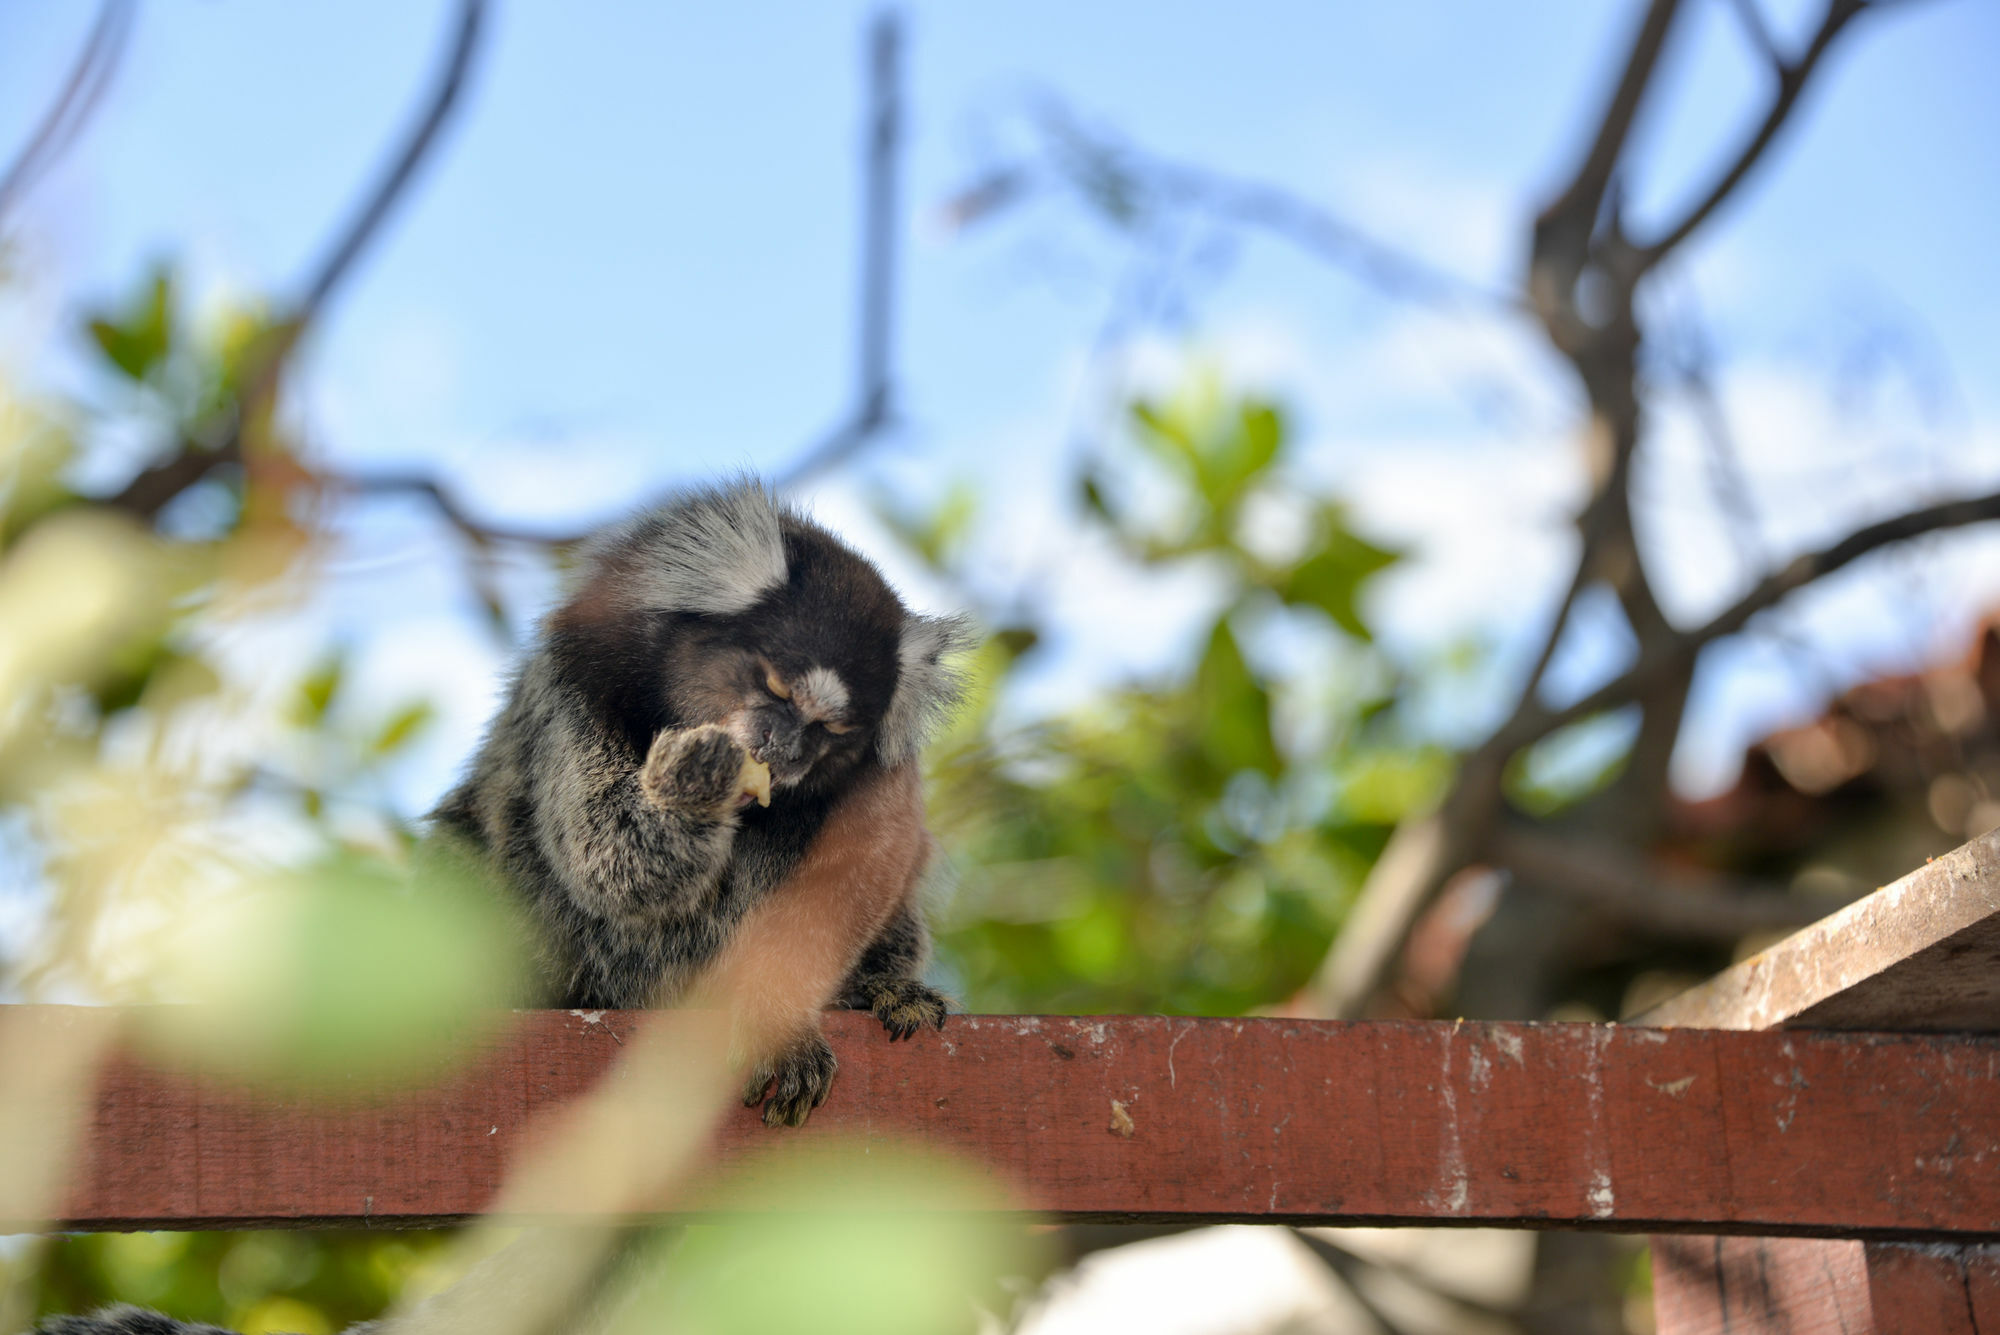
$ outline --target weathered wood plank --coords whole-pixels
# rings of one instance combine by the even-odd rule
[[[1673,1236],[1654,1238],[1655,1318],[1658,1335],[1974,1335],[1995,1329],[2000,1315],[2000,1248],[1974,1246],[1926,1245],[1787,1238],[1738,1238]]]
[[[1996,1268],[1996,1252],[1991,1248],[1873,1244],[1864,1248],[1874,1326],[1883,1335],[1980,1335],[1983,1314],[1987,1319],[1984,1329],[1992,1331],[1991,1312],[1981,1314],[1974,1308],[1973,1275],[1983,1276],[1989,1287]]]
[[[1791,1335],[1872,1335],[1874,1328],[1863,1242],[1843,1240],[1655,1236],[1652,1241],[1655,1326],[1662,1335],[1770,1335],[1781,1330]]]
[[[1970,842],[1639,1017],[1641,1024],[1735,1029],[1796,1028],[1893,1030],[1903,1032],[2000,1032],[2000,829]]]
[[[717,1151],[723,1163],[797,1139],[909,1137],[970,1156],[1031,1209],[1067,1219],[1460,1224],[1948,1239],[2000,1230],[2000,1038],[1665,1031],[1600,1026],[956,1016],[947,1031],[891,1046],[866,1015],[828,1016],[843,1068],[831,1099],[802,1133],[769,1132],[743,1109],[727,1118]],[[643,1014],[524,1013],[468,1068],[423,1090],[343,1109],[272,1102],[222,1082],[119,1059],[103,1075],[60,1226],[87,1229],[348,1223],[409,1224],[470,1216],[486,1207],[538,1114],[575,1097],[611,1068]],[[0,1007],[0,1025],[83,1024],[72,1008]]]
[[[1646,1014],[1638,1023],[1732,1029],[2000,1031],[2000,830],[1975,840]],[[2000,1248],[1918,1251],[1889,1246],[1766,1238],[1653,1238],[1656,1326],[1661,1335],[1824,1331],[1927,1334],[1979,1330],[1968,1314],[1976,1300],[1993,1309],[1984,1328],[2000,1330]]]

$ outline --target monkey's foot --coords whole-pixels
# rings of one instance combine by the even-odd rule
[[[867,1007],[882,1023],[892,1041],[908,1038],[923,1028],[943,1029],[948,1013],[946,996],[922,982],[911,979],[889,978],[873,981],[864,994]]]
[[[803,1125],[812,1110],[825,1101],[837,1068],[836,1058],[822,1035],[815,1031],[794,1041],[790,1046],[752,1070],[743,1089],[743,1104],[752,1108],[763,1102],[763,1120],[768,1127]]]

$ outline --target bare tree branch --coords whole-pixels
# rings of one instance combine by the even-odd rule
[[[1277,186],[1162,157],[1107,138],[1081,125],[1064,105],[1050,97],[1042,103],[1037,117],[1044,135],[1056,145],[1042,164],[1015,163],[989,171],[946,203],[946,214],[961,227],[1028,196],[1037,176],[1055,176],[1104,211],[1121,217],[1150,208],[1195,213],[1221,223],[1268,232],[1345,271],[1392,297],[1438,305],[1472,305],[1517,310],[1524,306],[1519,294],[1488,289],[1391,244],[1324,207]]]
[[[305,333],[341,285],[427,157],[456,104],[477,48],[485,12],[485,0],[461,0],[454,36],[438,78],[404,144],[346,228],[336,236],[288,318],[276,324],[226,422],[211,436],[218,442],[210,446],[194,439],[181,439],[174,454],[141,472],[105,503],[147,520],[154,519],[167,503],[223,465],[244,462],[244,432],[268,413],[282,372]]]
[[[1523,301],[1516,295],[1491,291],[1396,248],[1317,205],[1268,184],[1240,180],[1188,166],[1157,163],[1161,184],[1171,193],[1218,219],[1271,232],[1321,259],[1350,271],[1391,296],[1434,304],[1473,304],[1520,310]]]
[[[805,453],[776,483],[786,489],[847,459],[891,423],[894,289],[898,221],[895,186],[900,147],[900,19],[893,11],[883,11],[871,24],[869,46],[870,107],[857,371],[857,401],[852,416]],[[475,561],[492,545],[504,543],[552,549],[574,546],[586,535],[515,527],[475,518],[437,478],[421,473],[349,474],[321,473],[320,482],[327,490],[365,498],[401,494],[423,498],[472,548]],[[378,221],[440,125],[463,74],[469,48],[462,39],[453,56],[430,114],[361,217],[372,227]],[[336,278],[356,247],[338,249],[321,276]]]
[[[1440,810],[1401,821],[1366,875],[1347,916],[1304,995],[1315,1012],[1340,1018],[1359,1015],[1394,963],[1411,925],[1455,869],[1469,861],[1474,841],[1448,800]],[[1460,781],[1452,794],[1462,800],[1473,792],[1472,786]]]
[[[1615,185],[1618,166],[1678,9],[1679,0],[1652,0],[1631,42],[1618,80],[1573,176],[1534,222],[1529,255],[1529,300],[1550,341],[1572,363],[1591,403],[1585,445],[1593,492],[1577,521],[1581,543],[1576,570],[1510,718],[1465,760],[1438,809],[1400,826],[1366,879],[1310,990],[1314,1003],[1328,1014],[1358,1015],[1393,967],[1414,922],[1457,870],[1476,860],[1502,810],[1505,766],[1520,747],[1546,734],[1538,690],[1583,587],[1600,579],[1614,590],[1645,655],[1671,631],[1651,591],[1631,521],[1628,491],[1632,456],[1641,435],[1636,376],[1639,335],[1632,304],[1634,276],[1616,205]],[[1672,708],[1642,727],[1642,742],[1657,752],[1662,729],[1679,721]],[[1583,277],[1594,270],[1602,281],[1586,293]]]
[[[1753,932],[1791,929],[1813,922],[1838,905],[1765,884],[1724,877],[1665,873],[1642,862],[1627,850],[1597,841],[1560,838],[1508,823],[1494,832],[1485,855],[1523,881],[1637,929],[1668,938],[1727,944]]]
[[[1800,555],[1767,576],[1732,605],[1702,625],[1677,634],[1668,651],[1647,657],[1628,671],[1565,708],[1533,715],[1495,740],[1507,742],[1511,751],[1589,716],[1631,703],[1659,680],[1684,667],[1708,644],[1741,630],[1753,617],[1791,594],[1884,546],[1952,528],[2000,520],[2000,491],[1980,497],[1955,500],[1913,510],[1859,529],[1824,549]]]
[[[1701,628],[1678,632],[1659,615],[1644,578],[1624,496],[1631,454],[1638,438],[1638,405],[1632,396],[1637,337],[1619,321],[1630,321],[1629,287],[1620,291],[1623,315],[1602,328],[1574,320],[1567,294],[1542,313],[1552,339],[1574,360],[1594,403],[1593,430],[1605,434],[1606,473],[1578,523],[1584,540],[1578,568],[1511,717],[1466,760],[1439,810],[1401,828],[1370,872],[1310,991],[1315,1004],[1330,1014],[1357,1015],[1392,968],[1412,923],[1458,869],[1480,858],[1503,805],[1501,775],[1520,749],[1594,713],[1643,702],[1646,706],[1634,752],[1645,756],[1606,797],[1651,802],[1678,729],[1695,660],[1706,643],[1737,630],[1761,609],[1879,546],[1940,528],[2000,517],[2000,496],[1933,506],[1861,530],[1822,552],[1799,558],[1763,581],[1734,606]],[[1631,671],[1568,707],[1551,712],[1535,694],[1581,588],[1592,578],[1606,578],[1619,593],[1641,645],[1641,658]],[[1573,252],[1558,257],[1554,233],[1538,229],[1535,241],[1537,264],[1580,265]],[[1578,235],[1569,244],[1588,248],[1590,238]]]
[[[558,548],[577,544],[584,535],[521,528],[478,519],[465,510],[451,491],[432,476],[417,473],[353,474],[320,473],[320,484],[330,492],[371,497],[410,495],[426,501],[449,526],[479,549],[502,543],[545,548]]]
[[[1821,21],[1803,54],[1792,62],[1777,61],[1773,67],[1778,87],[1763,119],[1700,200],[1691,206],[1660,238],[1639,248],[1639,268],[1648,270],[1689,237],[1733,194],[1759,162],[1788,121],[1819,62],[1850,21],[1866,7],[1862,0],[1830,0]]]
[[[443,67],[422,112],[402,148],[360,208],[328,250],[292,316],[301,327],[318,314],[378,232],[394,205],[406,192],[416,172],[454,110],[478,46],[485,15],[485,0],[461,0],[454,37]]]
[[[1749,570],[1765,563],[1765,546],[1751,486],[1743,468],[1741,450],[1712,379],[1706,342],[1694,333],[1694,344],[1678,368],[1695,416],[1704,448],[1704,457],[1711,498],[1723,517],[1740,559]]]
[[[1800,555],[1766,577],[1730,607],[1687,635],[1691,648],[1696,650],[1712,641],[1740,630],[1752,617],[1791,594],[1882,547],[1943,530],[2000,519],[2000,491],[1979,497],[1957,499],[1909,511],[1864,527],[1819,551]]]
[[[897,247],[901,229],[896,190],[902,118],[900,100],[901,18],[894,10],[878,12],[870,28],[868,65],[871,109],[866,147],[866,193],[860,290],[856,398],[847,419],[801,455],[775,482],[779,490],[788,490],[848,460],[893,421],[893,325]]]
[[[1536,708],[1538,692],[1559,647],[1569,619],[1583,590],[1601,575],[1600,565],[1607,539],[1612,536],[1614,512],[1605,500],[1620,493],[1625,485],[1630,451],[1622,451],[1614,458],[1612,470],[1578,518],[1579,552],[1574,572],[1543,639],[1542,645],[1517,697],[1514,717]]]
[[[72,144],[96,108],[121,57],[130,32],[135,7],[134,0],[105,0],[87,39],[58,94],[12,163],[0,177],[0,219],[4,219],[16,202]]]
[[[1538,251],[1543,233],[1575,237],[1578,252],[1595,225],[1679,6],[1679,0],[1652,0],[1635,34],[1622,71],[1588,148],[1567,186],[1537,219]]]
[[[1783,64],[1783,56],[1756,0],[1732,0],[1732,7],[1751,42],[1762,56],[1773,65]]]

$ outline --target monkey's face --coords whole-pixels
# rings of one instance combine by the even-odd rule
[[[854,739],[860,730],[845,683],[837,671],[817,664],[788,674],[761,655],[752,660],[756,689],[727,725],[743,746],[771,769],[774,787],[787,788],[798,784],[824,769],[846,771],[860,748]]]
[[[873,729],[839,671],[830,667],[738,650],[725,650],[709,658],[699,673],[700,689],[688,690],[694,683],[682,678],[683,698],[700,698],[707,721],[722,725],[751,755],[769,767],[775,792],[806,785],[825,789],[842,779],[867,752]]]

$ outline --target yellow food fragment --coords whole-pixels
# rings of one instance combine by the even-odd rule
[[[746,754],[739,776],[739,788],[741,792],[755,796],[760,806],[769,808],[771,798],[771,780],[769,766]]]

